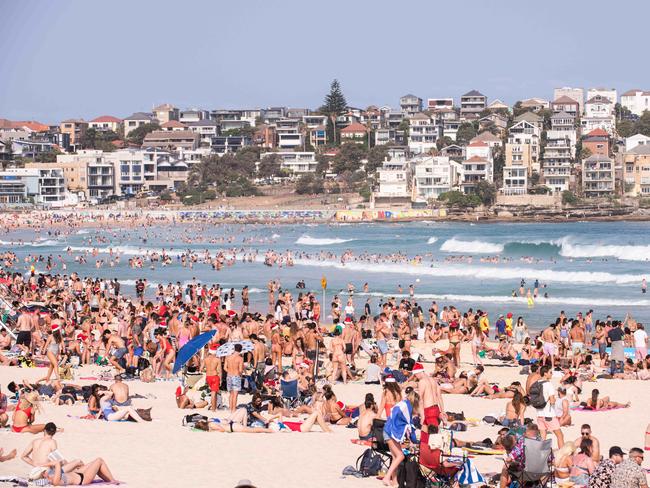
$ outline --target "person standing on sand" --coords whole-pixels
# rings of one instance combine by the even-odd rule
[[[237,397],[242,388],[243,359],[241,355],[242,348],[242,344],[235,344],[234,349],[234,353],[227,357],[224,363],[224,369],[227,375],[227,390],[229,393],[229,409],[232,414],[235,411],[237,406]]]
[[[420,363],[416,363],[413,368],[412,373],[418,382],[419,408],[418,412],[423,426],[428,425],[438,426],[441,420],[447,420],[441,393],[438,384],[435,380],[425,373],[424,366]],[[427,444],[429,435],[427,429],[423,428],[420,441]]]
[[[379,364],[382,367],[386,367],[386,357],[389,349],[387,340],[390,333],[390,329],[387,322],[386,314],[382,312],[379,319],[376,324],[375,329],[376,338],[377,342],[377,347],[379,351],[380,355]]]
[[[216,355],[218,347],[218,343],[211,343],[209,349],[209,353],[204,361],[206,373],[206,382],[210,389],[211,399],[209,410],[216,411],[217,407],[217,398],[220,387],[220,380],[221,360]]]
[[[555,404],[557,401],[557,392],[551,381],[552,375],[552,368],[547,365],[540,367],[540,373],[542,385],[542,392],[545,403],[544,408],[536,408],[537,417],[537,421],[542,439],[546,439],[547,432],[551,432],[556,436],[558,448],[562,447],[564,443],[563,435],[555,410]]]
[[[550,363],[551,370],[555,367],[555,358],[557,354],[557,335],[556,328],[555,324],[551,324],[541,333],[541,338],[543,342],[544,362],[546,364]]]

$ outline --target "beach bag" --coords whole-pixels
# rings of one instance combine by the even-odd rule
[[[357,460],[357,469],[361,472],[364,477],[377,476],[382,467],[382,461],[380,456],[371,449],[369,448],[364,451],[364,452]]]
[[[530,387],[529,394],[530,405],[537,409],[545,409],[547,402],[543,393],[543,384],[546,382],[539,380],[541,381],[537,381]]]
[[[185,415],[182,420],[182,425],[185,426],[194,426],[195,423],[201,421],[207,421],[209,417],[199,414],[195,413],[193,414]]]
[[[399,465],[397,475],[398,484],[399,488],[426,488],[427,482],[420,470],[420,467],[417,461],[410,459],[406,459]]]

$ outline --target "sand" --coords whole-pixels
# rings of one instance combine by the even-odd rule
[[[87,414],[84,403],[68,407],[46,403],[36,422],[53,421],[66,431],[56,435],[60,450],[68,459],[77,458],[88,461],[101,456],[106,460],[117,479],[136,487],[234,487],[239,479],[250,478],[260,488],[282,488],[301,485],[306,481],[311,488],[337,486],[348,487],[383,486],[375,478],[359,479],[340,475],[345,466],[353,464],[366,448],[349,442],[356,437],[356,430],[335,426],[334,433],[230,434],[196,432],[181,426],[181,419],[187,412],[176,409],[174,391],[179,383],[172,381],[149,384],[133,381],[129,383],[132,394],[152,395],[156,398],[134,400],[136,407],[152,407],[153,422],[141,424],[83,420],[69,417]],[[643,447],[645,427],[650,421],[650,383],[639,381],[601,380],[596,383],[585,383],[585,392],[590,393],[593,386],[616,401],[632,402],[631,408],[605,412],[573,412],[573,425],[563,429],[566,440],[577,439],[581,423],[590,423],[604,453],[612,445],[620,445],[625,450],[633,446]],[[503,411],[506,401],[471,398],[465,395],[444,395],[445,406],[448,411],[464,411],[466,416],[480,418],[486,415],[496,415]],[[17,448],[19,458],[0,464],[0,475],[27,475],[29,466],[20,460],[20,454],[35,436],[28,434],[17,434],[5,430],[0,432],[0,446],[6,451]],[[381,387],[356,384],[334,385],[334,390],[339,399],[349,404],[359,404],[366,392],[372,391],[379,401]],[[11,367],[0,367],[0,382],[4,392],[8,381],[24,378],[34,380],[43,375],[45,370],[40,368],[22,369]],[[487,378],[504,385],[517,379],[524,381],[525,377],[518,374],[520,367],[500,367],[486,366]],[[481,424],[456,435],[462,440],[480,440],[488,436],[493,438],[499,428]],[[483,456],[473,459],[481,472],[495,472],[501,469],[502,461],[499,456]],[[107,369],[94,366],[76,370],[75,384],[88,384],[93,382],[77,379]],[[415,343],[414,349],[426,351],[430,357],[430,345]],[[469,359],[469,346],[464,344],[463,359]],[[526,416],[534,416],[534,411],[529,408]],[[426,364],[426,370],[432,370],[432,364]],[[437,345],[445,348],[446,340]],[[221,410],[216,416],[226,416]]]

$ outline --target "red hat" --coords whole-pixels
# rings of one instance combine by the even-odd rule
[[[233,310],[229,310],[228,312],[228,316],[232,317],[238,314],[237,313],[237,312]]]
[[[510,312],[508,313],[507,314],[507,318],[512,318],[513,316],[514,315]]]
[[[211,343],[209,347],[209,352],[212,354],[216,354],[217,350],[219,346],[218,343]]]
[[[424,372],[424,368],[422,364],[418,362],[418,363],[415,364],[412,369],[412,373],[415,374],[420,372]]]
[[[58,323],[55,323],[51,325],[51,332],[55,332],[61,329]]]

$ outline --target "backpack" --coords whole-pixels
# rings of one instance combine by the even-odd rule
[[[382,467],[382,461],[380,456],[371,449],[369,448],[364,451],[364,453],[357,459],[357,463],[356,463],[358,471],[361,472],[364,477],[377,476]]]
[[[420,471],[420,467],[417,461],[410,459],[406,459],[398,466],[397,479],[399,488],[426,488],[427,484],[426,480]]]
[[[530,388],[528,394],[531,406],[537,409],[542,409],[546,407],[547,401],[544,397],[543,390],[544,381],[539,380],[534,383]]]

